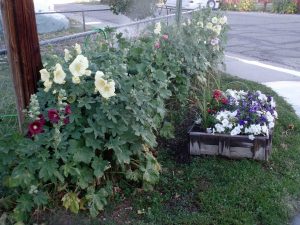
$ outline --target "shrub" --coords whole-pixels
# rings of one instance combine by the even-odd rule
[[[273,0],[272,4],[273,10],[273,12],[277,13],[292,14],[297,13],[297,5],[295,1],[291,0]]]
[[[25,221],[33,209],[61,203],[64,207],[76,213],[80,210],[88,209],[93,217],[104,207],[121,180],[125,180],[133,185],[142,187],[146,190],[151,190],[159,178],[160,166],[152,153],[156,145],[156,137],[160,134],[168,137],[172,136],[174,118],[172,112],[174,104],[186,104],[190,96],[194,96],[209,86],[210,81],[216,78],[210,75],[217,67],[222,58],[225,43],[226,17],[215,15],[209,10],[194,14],[191,19],[186,20],[181,27],[166,27],[158,22],[153,31],[147,31],[138,39],[130,40],[123,38],[121,34],[107,33],[107,39],[87,40],[83,50],[77,43],[72,49],[66,50],[64,57],[55,55],[49,56],[45,65],[46,69],[41,70],[41,87],[36,95],[32,96],[31,103],[27,112],[28,118],[28,131],[27,138],[19,138],[17,142],[7,137],[0,141],[0,170],[6,171],[6,176],[2,178],[6,186],[10,187],[15,199],[14,204],[13,217],[15,221]]]
[[[253,11],[255,8],[255,4],[254,0],[241,0],[238,4],[237,8],[238,8],[239,11]]]

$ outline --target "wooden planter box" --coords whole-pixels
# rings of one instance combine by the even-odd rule
[[[194,124],[189,131],[189,140],[190,138],[189,147],[189,153],[192,155],[219,155],[224,156],[230,158],[234,158],[238,159],[243,158],[249,158],[257,160],[263,160],[267,161],[271,153],[272,147],[272,133],[271,131],[269,137],[259,136],[255,136],[255,140],[250,140],[247,135],[239,135],[233,136],[226,134],[214,134],[202,132],[198,125]]]

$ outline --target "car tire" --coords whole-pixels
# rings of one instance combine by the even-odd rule
[[[215,6],[216,4],[214,0],[209,0],[207,3],[207,7],[212,8],[210,9],[215,9]]]

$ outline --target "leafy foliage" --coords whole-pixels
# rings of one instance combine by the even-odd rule
[[[219,15],[215,16],[209,9],[202,12],[196,13],[180,27],[167,27],[158,23],[153,31],[147,31],[140,38],[131,40],[107,30],[107,39],[98,38],[86,41],[84,49],[76,44],[72,50],[65,50],[65,56],[50,55],[45,65],[47,69],[41,71],[42,79],[39,91],[33,99],[29,112],[28,138],[20,137],[16,143],[11,137],[2,138],[0,146],[0,170],[7,171],[4,179],[6,186],[10,188],[15,198],[13,217],[15,221],[25,221],[32,210],[60,202],[66,208],[75,213],[87,209],[93,217],[105,206],[122,179],[133,185],[142,187],[146,190],[151,190],[158,181],[161,167],[152,153],[157,144],[156,138],[159,134],[169,138],[173,136],[175,118],[174,107],[184,107],[191,94],[204,83],[208,87],[211,80],[216,80],[210,74],[221,61],[225,43],[226,18]],[[195,87],[194,80],[203,80]]]

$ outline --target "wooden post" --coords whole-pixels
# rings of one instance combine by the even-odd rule
[[[181,22],[182,12],[182,0],[177,0],[176,5],[176,21],[178,26],[180,26]]]
[[[21,128],[24,121],[23,109],[25,109],[29,104],[31,94],[35,93],[37,89],[37,83],[40,77],[39,71],[42,67],[42,64],[39,45],[33,0],[0,0],[3,25],[4,33],[8,55],[9,62],[16,95],[17,97],[17,107],[19,123],[19,127]]]

